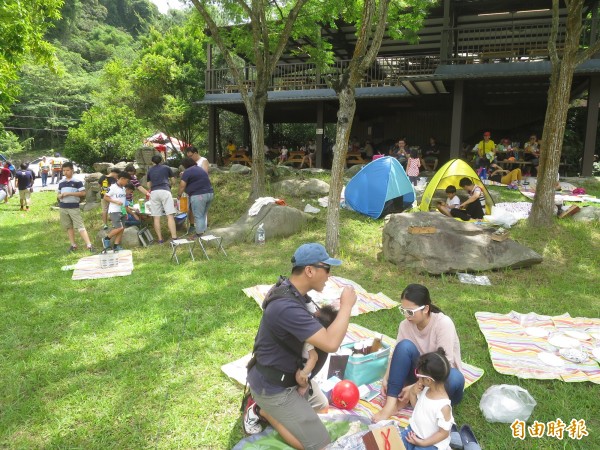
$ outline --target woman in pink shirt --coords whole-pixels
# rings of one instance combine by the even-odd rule
[[[444,385],[453,406],[457,405],[462,399],[465,379],[461,371],[462,367],[459,341],[453,321],[436,306],[432,304],[429,292],[425,286],[418,284],[409,284],[402,293],[400,310],[406,318],[400,323],[396,345],[385,376],[382,381],[382,391],[386,398],[386,402],[382,410],[373,416],[374,422],[386,419],[408,403],[410,387],[416,382],[415,370],[417,361],[420,355],[435,351],[442,346],[451,365],[450,375]]]

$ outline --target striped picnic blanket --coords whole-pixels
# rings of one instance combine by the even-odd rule
[[[349,415],[370,418],[381,409],[385,401],[385,397],[380,395],[369,401],[362,400],[351,410],[343,410],[331,405],[328,413],[323,416],[330,417],[342,415]],[[248,354],[238,360],[220,367],[224,373],[239,383],[245,386],[246,380],[246,365],[252,354]],[[378,337],[380,333],[368,329],[359,325],[350,323],[343,344],[359,341],[364,339]],[[483,375],[484,371],[463,361],[463,368],[462,372],[465,377],[465,389],[480,379]],[[406,427],[412,414],[412,408],[407,407],[400,410],[396,415],[391,418],[399,422],[401,426]],[[372,390],[381,391],[381,380],[367,386]],[[385,335],[383,335],[383,342],[391,346],[395,345],[395,340]]]
[[[131,274],[134,268],[132,254],[131,250],[123,250],[118,252],[118,263],[115,267],[111,267],[103,269],[100,266],[100,255],[95,255],[82,258],[76,263],[72,277],[72,280],[94,279],[115,277],[118,276],[126,276]]]
[[[351,280],[335,276],[330,276],[322,292],[317,292],[313,290],[309,291],[308,294],[318,306],[331,305],[339,309],[339,300],[343,287],[349,285],[353,286],[357,295],[357,301],[352,310],[352,316],[354,316],[383,309],[390,309],[398,306],[399,303],[391,299],[381,292],[374,294],[367,292],[363,287]],[[249,297],[253,298],[260,307],[266,295],[273,285],[257,285],[252,287],[243,289],[243,292]]]
[[[534,313],[522,314],[512,311],[507,314],[498,314],[486,312],[477,312],[475,316],[488,345],[493,366],[500,373],[530,379],[559,379],[566,382],[574,382],[589,381],[600,384],[600,367],[591,354],[600,333],[600,319],[573,318],[568,314],[553,317],[540,315]],[[573,338],[568,335],[580,337],[578,346],[591,357],[586,361],[581,363],[571,362],[558,356],[559,348],[548,341],[557,342],[556,338],[565,340],[570,344]],[[550,362],[556,361],[556,364],[550,364],[542,357],[550,355]]]

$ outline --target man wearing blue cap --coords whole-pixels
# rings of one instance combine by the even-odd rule
[[[308,311],[307,305],[311,301],[307,294],[310,290],[322,291],[329,276],[331,266],[340,266],[342,261],[330,257],[324,247],[316,242],[299,246],[292,258],[292,271],[289,278],[281,278],[267,295],[263,304],[263,315],[254,344],[254,357],[250,364],[247,378],[252,396],[245,407],[243,428],[248,435],[262,431],[260,421],[267,420],[291,447],[308,450],[320,450],[330,443],[330,436],[316,412],[328,406],[328,401],[315,382],[310,381],[310,388],[303,397],[298,392],[297,377],[303,377],[301,355],[304,342],[308,342],[321,352],[328,353],[337,351],[346,333],[352,308],[356,301],[356,295],[353,288],[349,286],[343,289],[340,299],[340,309],[336,319],[327,329]]]

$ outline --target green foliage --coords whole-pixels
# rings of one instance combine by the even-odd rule
[[[19,141],[18,136],[12,132],[3,130],[0,130],[0,151],[8,158],[12,158],[14,154],[21,152],[23,148]]]
[[[59,18],[62,0],[31,0],[27,1],[11,0],[3,0],[0,6],[0,111],[7,108],[13,101],[18,89],[14,82],[17,78],[17,74],[27,55],[31,55],[39,62],[51,66],[53,62],[53,47],[44,40],[44,34],[51,25],[51,20]]]
[[[91,165],[96,162],[101,161],[115,162],[124,159],[132,158],[136,150],[149,132],[141,120],[136,118],[134,112],[127,105],[108,105],[104,106],[94,106],[87,112],[83,114],[81,124],[76,128],[70,128],[65,147],[65,154],[72,159],[82,164]]]

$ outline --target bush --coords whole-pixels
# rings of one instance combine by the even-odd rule
[[[65,155],[81,164],[90,166],[97,162],[117,162],[124,159],[133,159],[135,153],[143,139],[149,132],[141,120],[136,118],[132,109],[127,106],[117,106],[112,105],[104,107],[94,106],[82,116],[82,121],[78,127],[70,129],[65,146]]]
[[[20,153],[24,149],[19,141],[18,136],[12,132],[8,131],[0,131],[0,148],[3,154],[10,160],[16,153]]]

